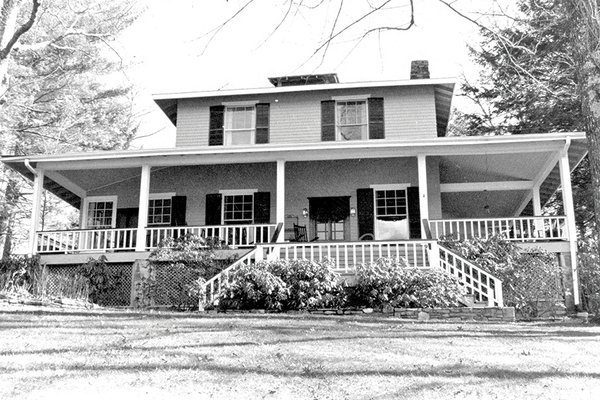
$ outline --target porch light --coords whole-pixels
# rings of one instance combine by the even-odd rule
[[[309,213],[307,208],[303,208],[302,213],[303,217],[306,218],[308,217]]]
[[[350,215],[351,217],[355,217],[356,215],[356,209],[355,207],[351,207],[350,210]]]

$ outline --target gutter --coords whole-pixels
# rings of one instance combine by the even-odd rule
[[[24,162],[24,164],[31,173],[37,178],[38,174],[38,172],[31,166],[30,161],[29,159],[25,159]]]

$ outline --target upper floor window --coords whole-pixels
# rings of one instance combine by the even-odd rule
[[[229,103],[217,106],[210,106],[209,135],[209,145],[225,145],[229,146],[238,145],[245,145],[269,143],[269,133],[270,105],[267,103],[260,103],[253,101],[248,102],[236,103]]]
[[[369,95],[365,95],[353,98],[351,97],[335,98],[321,102],[321,141],[339,141],[358,140],[381,139],[385,138],[384,131],[384,98],[369,97]]]
[[[226,107],[225,114],[225,145],[242,145],[255,143],[255,106],[240,106],[238,107]]]
[[[98,196],[86,198],[84,206],[86,218],[85,223],[85,228],[92,229],[105,229],[114,227],[116,222],[116,210],[117,196]]]
[[[368,139],[368,130],[367,107],[366,101],[339,101],[336,103],[337,135],[337,140],[364,140]]]

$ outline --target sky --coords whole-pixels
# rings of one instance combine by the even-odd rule
[[[138,89],[139,106],[143,113],[139,139],[132,144],[136,148],[174,147],[174,128],[151,101],[151,94],[178,92],[261,87],[270,86],[267,77],[319,73],[337,73],[341,82],[351,82],[408,79],[411,60],[428,59],[432,78],[455,78],[458,82],[462,73],[470,77],[478,72],[468,58],[467,44],[477,45],[477,28],[437,0],[414,0],[415,25],[406,31],[385,31],[363,35],[370,29],[384,26],[405,27],[410,19],[410,0],[390,0],[383,11],[372,14],[343,32],[329,46],[324,56],[322,51],[315,53],[332,31],[336,32],[370,11],[369,2],[360,0],[345,0],[340,11],[340,0],[304,0],[304,7],[290,9],[288,0],[176,0],[168,1],[146,0],[146,10],[119,40],[122,55],[131,66],[127,73],[129,79]],[[489,0],[458,0],[453,5],[475,18],[474,11],[487,9]],[[371,5],[383,4],[387,0],[370,0]],[[223,25],[239,11],[238,15]]]

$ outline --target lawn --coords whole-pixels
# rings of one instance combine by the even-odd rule
[[[390,399],[405,398],[428,399],[597,399],[600,392],[600,327],[573,323],[523,323],[501,324],[459,323],[414,323],[383,316],[337,316],[234,314],[205,315],[157,312],[61,310],[4,305],[0,310],[0,399],[171,399]]]

